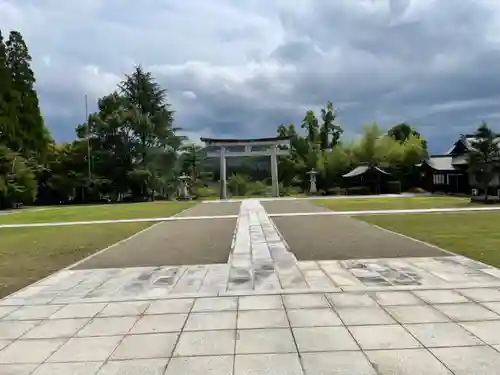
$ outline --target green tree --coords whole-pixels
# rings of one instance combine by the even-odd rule
[[[38,97],[34,87],[35,83],[35,78],[31,66],[32,59],[21,34],[16,31],[11,31],[6,45],[7,59],[7,67],[11,75],[11,81],[10,88],[7,98],[7,104],[10,108],[9,112],[11,112],[10,118],[15,129],[15,134],[8,144],[10,148],[26,156],[34,155],[39,158],[45,152],[51,140],[50,134],[44,123],[40,110]]]
[[[332,103],[328,102],[325,108],[321,108],[321,115],[322,123],[321,123],[319,136],[320,140],[320,148],[324,150],[335,147],[339,141],[342,134],[343,134],[343,130],[340,125],[334,123],[337,116],[337,112],[334,108]]]
[[[401,143],[405,142],[411,137],[415,137],[419,139],[422,145],[422,148],[426,150],[427,148],[427,141],[421,137],[420,133],[413,127],[407,123],[403,122],[403,123],[398,124],[393,127],[389,130],[387,134],[394,139]]]
[[[319,123],[313,111],[307,111],[305,116],[301,123],[301,127],[306,130],[307,134],[306,137],[310,144],[312,145],[316,144],[319,140]]]
[[[150,73],[137,66],[132,74],[126,76],[119,86],[117,91],[98,100],[98,112],[90,115],[87,123],[79,126],[76,131],[80,139],[84,140],[88,136],[92,151],[92,183],[111,192],[119,197],[129,193],[138,198],[154,197],[158,193],[172,190],[172,183],[175,179],[177,154],[184,139],[175,133],[179,130],[173,126],[173,112],[168,104],[165,90],[161,88]]]
[[[181,168],[182,172],[187,174],[191,176],[192,181],[197,180],[200,176],[201,169],[203,160],[203,148],[200,146],[192,143],[190,144],[186,144],[180,147],[181,153],[180,157],[181,161]]]
[[[36,195],[36,189],[37,185],[35,175],[32,169],[28,165],[23,157],[4,146],[0,146],[0,208],[11,208],[14,203],[20,202],[26,204],[32,203]]]
[[[484,121],[478,128],[474,134],[474,139],[472,142],[472,150],[469,155],[469,168],[470,172],[477,182],[478,186],[484,191],[484,200],[488,201],[488,188],[494,177],[497,175],[500,168],[500,153],[498,137]]]
[[[10,141],[14,135],[14,130],[15,128],[12,123],[13,118],[10,113],[7,101],[11,86],[12,78],[7,65],[7,53],[6,48],[1,30],[0,31],[0,143],[9,146]]]

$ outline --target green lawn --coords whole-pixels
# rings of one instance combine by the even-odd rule
[[[500,218],[500,212],[468,212],[466,213],[419,214],[385,215],[358,216],[357,219],[416,238],[443,248],[495,266],[500,267],[500,232],[499,228]]]
[[[153,224],[151,223],[120,223],[122,224],[85,225],[54,227],[18,228],[0,228],[0,298],[9,294],[79,260],[120,240],[128,237]]]
[[[187,208],[194,206],[196,202],[170,202],[163,201],[159,202],[130,203],[95,205],[55,206],[50,206],[46,207],[14,210],[12,214],[0,216],[0,224],[11,224],[34,223],[84,221],[146,218],[167,217],[174,215]]]
[[[315,204],[324,206],[335,211],[377,210],[406,209],[429,208],[448,208],[471,207],[472,205],[468,198],[452,197],[407,197],[385,198],[343,198],[327,200],[312,200]]]

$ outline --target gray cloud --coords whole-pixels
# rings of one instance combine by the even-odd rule
[[[0,23],[2,30],[19,29],[25,37],[31,50],[44,115],[56,139],[67,140],[73,138],[75,125],[83,118],[83,97],[87,93],[94,109],[96,98],[109,92],[135,64],[140,63],[150,70],[167,89],[176,114],[176,122],[190,137],[209,136],[268,136],[274,134],[277,125],[293,121],[298,124],[307,109],[318,109],[330,99],[341,109],[339,119],[349,137],[359,133],[363,125],[375,120],[386,128],[402,120],[414,123],[429,140],[433,151],[444,151],[459,133],[472,131],[483,118],[494,126],[500,115],[500,76],[497,72],[500,56],[500,4],[495,0],[340,0],[336,1],[194,0],[180,2],[175,0],[87,0],[81,3],[58,0],[0,0]]]

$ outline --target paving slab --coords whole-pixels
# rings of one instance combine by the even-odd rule
[[[311,216],[306,219],[299,217],[274,217],[273,221],[289,246],[291,251],[299,261],[324,260],[333,260],[400,257],[426,257],[443,256],[450,255],[435,248],[389,232],[352,218],[344,216]]]
[[[134,237],[111,248],[77,265],[74,269],[85,269],[152,266],[226,263],[230,251],[233,234],[237,219],[226,219],[212,220],[175,221],[160,223]]]

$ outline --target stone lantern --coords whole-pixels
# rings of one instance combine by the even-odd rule
[[[191,199],[188,188],[188,182],[191,178],[183,173],[182,175],[178,177],[180,184],[178,195],[178,200],[191,200]]]
[[[310,184],[309,193],[311,194],[315,194],[317,193],[316,180],[316,176],[318,173],[314,168],[307,172],[308,176],[309,174]]]

